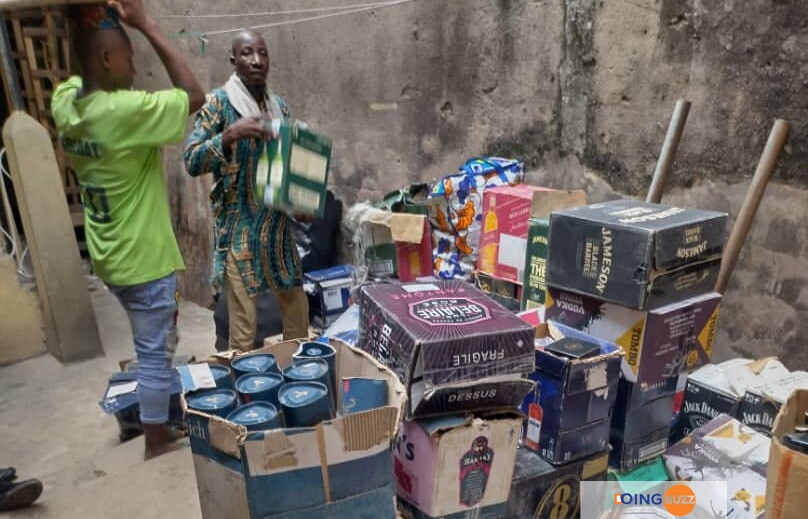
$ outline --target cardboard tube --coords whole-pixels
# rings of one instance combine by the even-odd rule
[[[727,286],[756,214],[766,188],[775,170],[780,155],[790,132],[790,125],[786,120],[777,119],[774,124],[747,194],[731,232],[725,248],[720,271],[715,291],[723,294]]]
[[[676,104],[663,145],[652,180],[646,200],[646,202],[653,203],[660,203],[667,181],[679,144],[689,112],[691,102],[684,100],[679,100]]]

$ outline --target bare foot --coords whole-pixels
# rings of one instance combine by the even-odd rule
[[[166,424],[144,424],[145,448],[144,460],[152,459],[161,455],[172,451],[181,449],[182,445],[173,443],[177,438]]]
[[[164,454],[182,449],[183,445],[175,443],[168,443],[158,448],[151,450],[146,450],[144,457],[144,462],[149,460],[160,456]]]

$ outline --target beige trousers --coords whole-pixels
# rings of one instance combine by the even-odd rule
[[[255,349],[255,338],[257,327],[257,313],[255,301],[255,297],[248,294],[237,266],[235,258],[231,251],[227,258],[225,272],[225,291],[229,320],[229,348],[243,351],[249,351]],[[278,301],[283,325],[283,335],[285,340],[308,338],[309,320],[308,299],[301,286],[285,290],[275,290],[274,293]]]

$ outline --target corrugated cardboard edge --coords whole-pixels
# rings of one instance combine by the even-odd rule
[[[556,191],[537,191],[533,193],[533,197],[531,205],[531,218],[548,218],[552,212],[558,211],[570,208],[587,205],[587,198],[586,193],[582,190],[560,190]]]
[[[421,243],[424,237],[424,229],[426,218],[424,215],[419,215],[400,213],[395,213],[391,215],[389,224],[394,241],[415,244]]]
[[[345,450],[349,452],[364,451],[391,441],[397,433],[399,422],[399,410],[394,407],[390,406],[359,413],[350,414],[335,420],[332,424],[333,428],[339,433],[344,443]]]
[[[781,408],[773,424],[769,461],[767,469],[766,514],[767,519],[789,519],[794,516],[783,512],[787,504],[785,500],[788,490],[790,473],[796,457],[806,458],[803,464],[808,468],[808,456],[797,453],[782,444],[782,437],[794,428],[802,415],[799,411],[805,412],[808,408],[808,390],[797,390],[792,393],[788,400]],[[805,485],[802,480],[796,485]]]
[[[246,435],[246,428],[232,423],[215,416],[209,416],[208,428],[211,446],[224,453],[237,459],[241,459],[241,444],[243,439]]]

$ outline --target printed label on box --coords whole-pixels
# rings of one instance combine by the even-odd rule
[[[460,483],[460,497],[459,502],[467,507],[471,507],[483,500],[491,471],[495,451],[489,447],[488,437],[480,436],[475,439],[471,449],[461,458]]]

